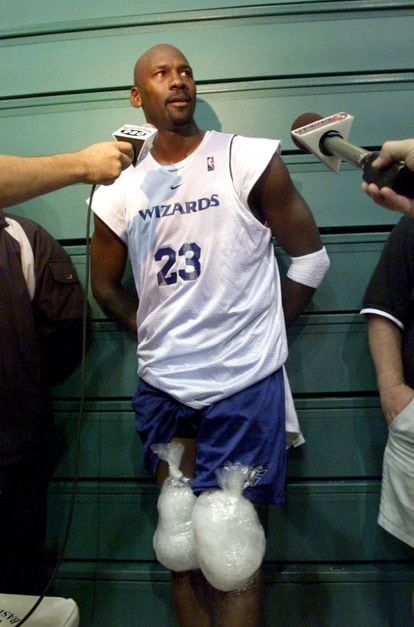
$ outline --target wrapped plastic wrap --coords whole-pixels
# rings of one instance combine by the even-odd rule
[[[169,464],[169,475],[163,484],[158,501],[158,509],[159,517],[157,526],[153,539],[153,547],[159,562],[168,569],[176,572],[190,570],[198,568],[198,562],[195,551],[192,523],[192,514],[196,498],[191,489],[190,482],[183,474],[179,468],[184,449],[183,445],[177,442],[171,442],[167,444],[154,444],[151,449],[163,460]]]
[[[221,489],[204,492],[198,498],[193,511],[193,527],[196,543],[196,551],[200,567],[205,577],[212,586],[222,591],[240,590],[246,586],[261,564],[264,556],[266,544],[264,531],[254,507],[242,494],[243,490],[254,482],[255,471],[250,467],[239,464],[228,464],[216,472]]]

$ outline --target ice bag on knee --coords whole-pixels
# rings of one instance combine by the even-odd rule
[[[198,568],[198,562],[195,551],[192,523],[192,513],[196,498],[192,491],[189,479],[185,477],[179,468],[184,449],[183,444],[176,442],[171,442],[167,444],[153,444],[152,449],[160,458],[168,463],[169,469],[169,475],[162,486],[157,505],[159,515],[157,527],[153,539],[153,547],[158,561],[167,568],[175,572],[190,570]]]
[[[228,463],[216,473],[221,489],[206,491],[199,496],[193,511],[193,526],[196,543],[196,551],[200,567],[205,577],[211,585],[222,591],[240,590],[245,587],[262,563],[266,544],[264,531],[254,507],[242,494],[244,489],[252,483],[253,469],[247,466]]]

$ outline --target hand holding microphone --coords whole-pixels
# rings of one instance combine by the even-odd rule
[[[136,163],[137,159],[152,147],[157,131],[155,127],[149,124],[139,126],[126,124],[112,134],[116,142],[111,141],[94,144],[80,151],[76,155],[83,170],[83,182],[94,184],[111,184],[120,175],[121,171]]]
[[[409,199],[404,195],[399,194],[390,187],[383,187],[379,188],[377,184],[365,182],[362,183],[362,189],[378,204],[388,209],[402,212],[410,217],[414,217],[414,201]],[[378,156],[372,164],[373,168],[383,168],[396,161],[404,161],[407,168],[414,172],[414,139],[405,139],[407,140],[385,142],[380,151]]]
[[[120,175],[121,171],[128,167],[132,162],[134,153],[130,143],[124,141],[120,142],[109,141],[91,145],[79,151],[76,155],[83,169],[83,174],[82,178],[83,182],[91,184],[102,184],[106,185],[110,184]]]
[[[406,140],[394,141],[388,141],[384,143],[380,151],[375,167],[381,168],[395,161],[404,161],[405,165],[411,170],[414,171],[414,139],[404,139]]]
[[[135,125],[125,124],[120,128],[112,133],[113,138],[123,143],[128,142],[132,146],[134,157],[132,162],[134,167],[138,159],[143,158],[152,147],[156,138],[158,132],[155,126],[149,123],[146,123],[142,125]]]
[[[297,146],[303,150],[311,152],[334,171],[339,172],[341,161],[345,160],[363,170],[363,178],[368,187],[372,184],[371,190],[389,188],[397,195],[404,197],[407,201],[414,197],[414,172],[400,160],[399,154],[407,155],[407,151],[388,154],[384,161],[383,154],[378,162],[379,153],[366,150],[358,146],[350,144],[347,140],[353,120],[352,116],[342,112],[325,118],[315,113],[309,113],[303,114],[296,119],[292,125],[291,132],[292,139]],[[410,152],[410,159],[413,159]]]

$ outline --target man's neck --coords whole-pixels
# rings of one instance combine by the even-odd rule
[[[182,161],[194,151],[201,142],[206,132],[196,128],[189,134],[182,134],[178,132],[164,131],[159,131],[156,138],[154,145],[151,151],[153,157],[160,165],[168,165]]]

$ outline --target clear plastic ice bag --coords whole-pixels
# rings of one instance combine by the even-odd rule
[[[250,467],[240,464],[232,464],[228,463],[216,473],[221,489],[206,491],[199,496],[193,511],[193,527],[196,544],[196,551],[200,567],[205,577],[212,586],[222,591],[240,590],[245,587],[261,565],[264,556],[266,544],[264,531],[254,507],[242,494],[244,489],[252,483],[255,471]]]
[[[198,568],[198,562],[195,551],[192,523],[192,514],[196,498],[192,491],[189,479],[185,477],[179,468],[184,449],[183,444],[176,442],[171,442],[167,444],[153,444],[152,449],[160,458],[168,463],[169,469],[169,475],[162,486],[157,505],[159,515],[157,527],[153,539],[153,547],[159,562],[170,570],[178,572]]]

